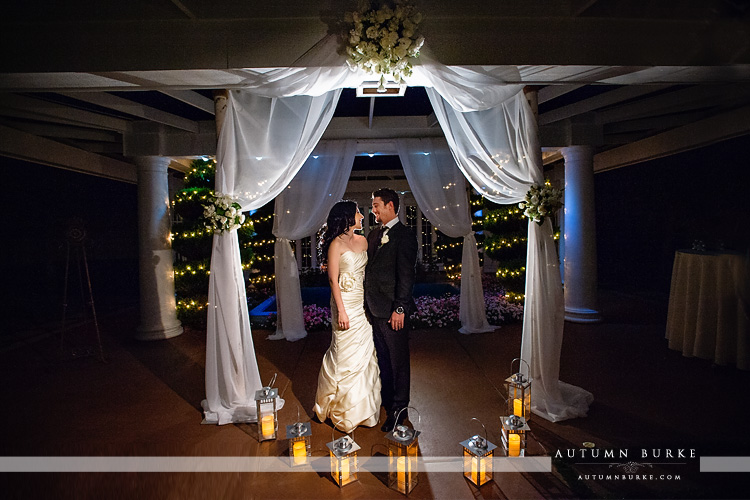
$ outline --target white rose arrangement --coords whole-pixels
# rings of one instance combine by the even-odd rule
[[[545,217],[554,215],[554,213],[562,207],[562,191],[553,187],[546,183],[544,186],[532,185],[525,197],[525,201],[518,204],[519,208],[524,210],[524,216],[542,225]]]
[[[352,25],[346,36],[347,65],[353,70],[360,68],[369,73],[380,75],[380,83],[379,90],[385,90],[386,75],[391,75],[396,82],[403,83],[404,78],[412,75],[412,59],[416,59],[424,42],[424,37],[418,35],[418,28],[423,16],[408,0],[397,0],[392,3],[383,3],[379,9],[374,9],[370,1],[364,0],[357,11],[346,13],[346,22]]]
[[[387,233],[381,237],[380,244],[381,246],[387,244],[389,241],[389,237]]]
[[[217,195],[210,198],[209,204],[203,206],[204,210],[203,214],[205,226],[216,234],[219,234],[225,231],[230,231],[238,229],[245,222],[245,216],[241,212],[241,207],[232,196],[216,193]]]

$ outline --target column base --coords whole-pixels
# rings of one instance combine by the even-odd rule
[[[184,332],[183,328],[179,320],[176,325],[169,328],[147,329],[139,326],[136,330],[135,339],[138,340],[144,341],[163,340],[178,336]]]
[[[565,321],[576,323],[598,323],[602,321],[601,314],[595,310],[583,308],[565,308]]]

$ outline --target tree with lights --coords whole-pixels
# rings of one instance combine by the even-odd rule
[[[525,286],[527,235],[527,229],[528,223],[521,209],[516,205],[499,205],[485,200],[485,206],[483,214],[483,224],[485,233],[484,246],[484,256],[499,262],[498,268],[495,274],[506,293],[506,297],[512,301],[519,301],[523,299]]]
[[[211,159],[197,159],[192,162],[190,171],[186,174],[184,188],[177,193],[172,203],[176,219],[173,223],[172,238],[172,246],[176,256],[176,261],[174,267],[178,317],[184,324],[200,326],[205,324],[210,262],[213,234],[206,226],[203,217],[204,205],[214,196],[215,161]],[[253,222],[249,217],[237,231],[240,244],[240,252],[243,269],[249,269],[253,263],[255,255],[253,244],[254,230]]]

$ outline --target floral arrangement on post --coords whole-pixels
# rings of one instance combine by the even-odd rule
[[[547,182],[544,186],[532,185],[525,197],[525,201],[520,203],[518,207],[524,210],[524,216],[542,225],[545,217],[554,215],[554,213],[562,207],[562,191],[553,187]]]
[[[417,58],[425,38],[418,35],[418,27],[422,19],[422,14],[407,0],[396,0],[395,3],[382,5],[379,9],[374,9],[370,1],[366,0],[360,3],[360,8],[356,11],[346,13],[346,22],[352,26],[345,37],[347,41],[346,49],[348,66],[353,70],[360,68],[367,72],[381,75],[378,91],[385,91],[386,76],[391,75],[396,82],[403,83],[403,78],[411,76],[412,72],[411,58]]]
[[[202,205],[204,209],[203,215],[205,227],[217,234],[227,231],[231,231],[239,228],[245,222],[245,216],[241,212],[241,205],[235,201],[232,196],[216,193],[216,196],[210,196],[208,205]]]

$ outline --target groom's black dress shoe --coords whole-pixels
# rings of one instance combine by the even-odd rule
[[[396,418],[395,414],[389,412],[387,415],[386,421],[385,422],[381,428],[381,431],[385,432],[389,432],[393,430],[396,424]]]

